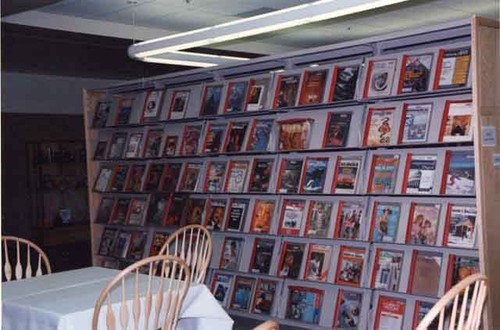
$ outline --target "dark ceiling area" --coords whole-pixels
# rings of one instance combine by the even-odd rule
[[[38,8],[49,5],[54,4],[62,0],[1,0],[1,17],[19,13],[24,11],[37,9]]]

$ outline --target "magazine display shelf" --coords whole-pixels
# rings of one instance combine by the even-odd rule
[[[213,289],[216,282],[230,279],[230,283],[222,284],[222,299],[229,313],[259,319],[278,318],[280,323],[312,329],[330,329],[339,325],[338,320],[357,322],[359,329],[375,328],[394,317],[404,329],[414,326],[418,319],[450,286],[460,271],[473,269],[472,260],[479,258],[479,266],[490,278],[489,311],[500,305],[495,286],[499,246],[494,241],[495,228],[494,214],[500,191],[484,178],[497,171],[500,160],[495,147],[484,147],[485,133],[490,138],[498,125],[499,99],[494,87],[495,44],[498,40],[498,22],[475,18],[472,23],[465,21],[286,54],[255,59],[244,64],[183,72],[128,83],[101,90],[85,90],[84,97],[93,265],[118,268],[150,254],[161,241],[157,234],[171,232],[190,219],[198,219],[208,225],[216,209],[224,210],[220,230],[213,230],[214,250],[206,283]],[[442,66],[444,50],[461,49],[471,47],[473,61],[465,73],[465,83],[457,87],[440,89],[437,68]],[[410,55],[430,58],[424,91],[400,94],[405,85],[399,81]],[[338,69],[347,66],[359,67],[352,99],[332,102],[338,82]],[[296,143],[282,139],[279,128],[301,119],[301,132],[310,137],[302,150],[279,150],[280,143]],[[424,141],[402,141],[409,133],[404,130],[409,111],[420,111],[427,116]],[[424,193],[410,184],[408,177],[423,169],[417,163],[432,164],[432,183]],[[432,288],[422,287],[415,275],[426,270],[422,263],[435,260],[438,282]],[[450,178],[452,165],[474,152],[475,174]],[[266,148],[253,151],[254,120],[260,124],[273,121],[267,132]],[[454,138],[442,122],[461,115],[472,121],[459,135],[466,138]],[[396,64],[392,73],[391,85],[373,87],[379,64],[389,65],[394,60]],[[334,120],[339,120],[346,132],[340,147],[327,146]],[[412,227],[419,211],[433,217],[418,242]],[[338,170],[354,166],[354,187],[342,192]],[[253,105],[252,111],[230,111],[239,104],[230,101],[230,95],[243,85],[245,89],[242,107]],[[312,210],[317,213],[321,206],[329,210],[326,226],[311,227]],[[383,115],[391,121],[389,139],[378,145],[371,142],[381,131]],[[463,227],[461,234],[450,234],[450,218],[461,212],[473,217],[452,225]],[[469,192],[447,190],[448,182],[463,178]],[[296,101],[289,107],[286,91],[287,78],[295,84]],[[267,258],[268,267],[262,275],[251,270],[256,268],[256,254]],[[380,160],[384,160],[391,189],[373,182],[382,178]],[[347,229],[347,211],[358,212],[356,229]],[[255,305],[264,306],[273,290],[273,303],[265,308],[270,314],[253,313]],[[190,134],[196,134],[196,152],[185,155]],[[311,76],[320,77],[323,91],[316,93],[310,80]],[[500,316],[489,313],[488,326],[500,325]],[[282,175],[298,174],[301,180],[286,178],[290,191],[285,190]],[[230,210],[239,210],[239,220],[229,226]],[[216,90],[220,101],[215,108],[207,106]],[[245,168],[244,183],[236,185],[236,173]],[[473,113],[459,107],[465,101],[474,102]],[[294,212],[301,215],[301,221],[284,224]],[[299,105],[314,96],[320,96],[319,104]],[[345,277],[350,266],[357,268],[356,279]],[[152,99],[157,105],[152,105],[153,120],[146,118]],[[158,212],[162,215],[160,225],[151,223]],[[258,101],[250,101],[250,90],[258,94]],[[379,234],[382,218],[386,225],[384,235]],[[320,237],[314,237],[311,230],[324,230]],[[240,152],[226,152],[235,145],[239,145]],[[97,118],[96,111],[103,111],[107,117]],[[339,118],[346,112],[350,113],[348,121]],[[316,181],[320,182],[320,192],[314,192]],[[378,263],[391,257],[391,265]],[[247,307],[238,304],[250,297]],[[395,276],[395,283],[389,284],[388,276]],[[376,95],[383,89],[389,89],[386,95]],[[173,109],[183,115],[174,119]],[[183,205],[182,211],[175,211],[175,205]],[[322,279],[312,281],[310,273]],[[222,188],[208,187],[215,182]],[[217,131],[222,135],[214,142]],[[135,174],[142,179],[133,182]],[[477,218],[472,210],[477,205]],[[96,120],[104,121],[96,128]],[[238,257],[231,261],[233,251]]]

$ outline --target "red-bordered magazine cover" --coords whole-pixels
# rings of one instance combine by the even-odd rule
[[[206,152],[205,152],[208,141],[207,142],[213,124],[209,122],[206,127],[205,131],[205,135],[203,141],[202,147],[200,151],[201,154],[206,154]],[[181,151],[183,146],[184,145],[181,145]]]
[[[334,102],[333,98],[334,96],[335,88],[338,76],[339,68],[339,66],[335,65],[333,69],[332,78],[330,86],[329,93],[327,101],[328,103],[330,102]],[[330,120],[327,120],[327,124],[329,121]]]
[[[404,131],[405,126],[406,116],[408,108],[408,103],[403,103],[402,109],[402,113],[399,128],[397,143],[399,144],[402,144]]]
[[[406,162],[404,171],[402,187],[401,192],[402,194],[406,194],[407,192],[406,193],[408,183],[409,175],[412,159],[413,154],[412,153],[408,153],[406,157]]]
[[[452,286],[452,283],[453,271],[456,260],[456,255],[454,254],[450,254],[448,260],[447,270],[446,273],[445,292],[449,290]]]
[[[383,252],[387,252],[396,254],[400,254],[403,256],[402,257],[399,263],[399,267],[402,267],[403,263],[404,253],[405,252],[391,249],[380,248],[376,248],[375,251],[375,257],[372,270],[371,276],[370,287],[373,289],[377,289],[375,286],[377,278],[377,274],[380,268],[380,254]],[[398,291],[400,279],[401,275],[399,274],[397,278],[397,283],[394,291]],[[387,288],[383,288],[381,289],[388,290]]]
[[[370,133],[370,130],[372,118],[374,112],[387,111],[394,111],[397,109],[394,107],[381,108],[377,108],[369,107],[364,130],[363,142],[363,146],[367,146]],[[391,135],[392,137],[392,132]]]
[[[373,234],[375,229],[376,223],[376,218],[378,206],[380,203],[379,201],[375,201],[373,204],[372,215],[371,213],[370,223],[370,227],[369,231],[368,240],[371,241],[373,240]]]
[[[186,137],[188,129],[188,125],[184,125],[182,132],[182,138],[179,153],[182,156],[186,155],[185,154],[184,149]]]
[[[271,230],[273,217],[275,212],[276,205],[276,201],[271,199],[256,199],[253,206],[252,217],[250,227],[250,232],[255,233],[269,233]],[[266,229],[260,230],[256,230],[257,216],[259,215],[257,214],[258,208],[261,203],[267,203],[271,204],[270,209],[268,208],[269,213],[266,221],[267,223],[267,231]]]
[[[147,109],[149,97],[150,97],[151,93],[156,92],[160,93],[160,96],[158,102],[157,110],[158,112],[155,116],[158,121],[160,114],[161,116],[161,110],[165,92],[163,91],[165,90],[155,89],[151,89],[146,92],[146,93],[141,113],[140,122],[141,124],[145,122],[145,113]]]
[[[310,160],[325,161],[327,162],[327,166],[328,166],[329,158],[327,157],[314,157],[308,156],[304,158],[304,159],[302,167],[299,189],[300,194],[309,193],[305,191],[304,186],[306,178],[306,174],[308,169],[308,163]],[[317,193],[322,193],[326,189],[325,188],[327,173],[325,173],[324,176],[322,184],[323,185],[322,189]],[[328,168],[326,168],[327,172]]]
[[[314,244],[312,243],[308,245],[308,253],[307,253],[305,269],[303,278],[304,280],[313,281],[326,282],[330,268],[330,264],[332,256],[332,246],[324,244]],[[321,271],[317,279],[310,278],[309,272],[311,265],[311,258],[313,252],[319,253],[323,253],[325,258],[323,260]],[[316,250],[313,249],[316,248]]]
[[[325,68],[324,69],[312,70],[305,70],[302,76],[302,83],[300,87],[300,92],[298,105],[308,105],[319,104],[323,103],[325,93],[326,85],[328,77],[329,69]],[[311,83],[310,78],[313,75],[319,76],[320,73],[322,76],[322,80],[319,81],[320,85],[315,87],[308,85],[308,83]],[[308,102],[306,93],[312,91],[317,94],[320,98],[315,102]]]
[[[340,249],[337,266],[335,277],[335,284],[344,285],[354,287],[360,287],[361,282],[363,275],[363,271],[366,254],[365,256],[366,250],[363,248],[359,248],[346,246],[342,245]],[[343,273],[343,269],[342,265],[344,261],[353,262],[349,267],[352,274],[347,274]],[[350,253],[354,255],[354,256],[345,255],[346,253]],[[361,254],[362,256],[360,259],[357,255]]]
[[[401,64],[400,73],[397,90],[397,94],[402,94],[402,92],[404,81],[404,77],[406,69],[406,63],[409,56],[406,54],[405,53],[402,57]]]
[[[241,192],[243,192],[245,187],[246,179],[248,175],[248,171],[249,165],[248,161],[240,160],[230,160],[227,166],[226,175],[223,191],[225,192],[229,192],[228,189],[230,178],[231,180],[232,170],[236,167],[235,165],[240,163],[244,163],[246,164],[246,168],[245,175],[243,179],[242,187]]]
[[[275,192],[278,193],[282,185],[282,175],[285,168],[285,166],[287,159],[282,158],[279,165],[278,176],[276,183],[276,187]]]
[[[253,298],[255,291],[256,278],[251,277],[236,275],[234,281],[233,288],[231,296],[231,298],[229,301],[229,308],[232,309],[239,310],[244,312],[248,312],[251,308],[250,304],[253,302]],[[243,281],[246,281],[248,285],[251,281],[251,290],[247,308],[237,308],[233,307],[234,299],[238,288],[238,284]]]
[[[282,205],[280,215],[279,235],[299,236],[301,230],[304,213],[306,204],[305,200],[291,199],[284,199]],[[283,228],[287,206],[298,207],[296,208],[301,208],[302,216],[300,223],[298,228],[291,229],[287,229]]]
[[[281,82],[283,78],[283,75],[278,75],[278,77],[276,83],[276,87],[274,93],[273,101],[272,105],[272,109],[277,109],[278,107],[279,92],[281,87]]]
[[[130,201],[125,223],[128,225],[139,226],[145,225],[144,224],[147,211],[150,201],[150,197],[148,194],[148,197],[142,198],[133,197]],[[136,200],[142,200],[144,203],[141,218],[141,223],[139,224],[130,224],[130,218],[133,211],[134,201]]]
[[[157,157],[161,156],[161,147],[163,140],[163,129],[149,129],[146,135],[146,138],[143,145],[142,152],[142,158],[146,158],[149,146],[150,146],[150,139],[151,135],[155,133],[162,132],[162,136],[160,142],[160,146],[158,146],[158,154],[155,156]]]
[[[448,247],[449,230],[451,213],[454,204],[450,203],[448,203],[447,208],[445,219],[445,226],[443,236],[442,246]]]
[[[414,274],[416,265],[416,261],[418,253],[417,249],[416,251],[415,249],[413,252],[412,250],[412,255],[410,267],[410,273],[408,281],[407,292],[407,293],[411,294],[413,290],[413,286]]]
[[[375,315],[374,329],[380,329],[380,320],[383,314],[396,319],[398,315],[401,320],[401,329],[404,323],[404,314],[406,306],[406,302],[404,299],[396,298],[385,296],[380,295],[378,299],[377,307]]]
[[[174,195],[173,193],[169,193],[168,196],[167,201],[163,214],[162,219],[163,227],[166,227],[174,225],[179,225],[173,222],[171,223],[170,224],[168,216],[173,202]]]
[[[128,97],[120,97],[119,100],[116,114],[113,122],[114,122],[115,127],[116,126],[120,125],[119,122],[120,115],[123,109],[123,103],[127,102],[131,102],[131,113],[129,114],[128,121],[130,121],[130,117],[132,114],[133,108],[134,98]]]
[[[379,157],[379,155],[373,155],[372,158],[371,167],[370,165],[370,170],[367,187],[367,189],[366,187],[367,193],[371,193],[372,189],[373,180],[376,164]]]
[[[445,154],[445,160],[443,166],[442,180],[441,181],[440,194],[445,194],[446,191],[447,179],[450,164],[451,152],[450,150],[447,150]]]
[[[434,80],[434,84],[433,88],[434,90],[438,90],[439,88],[439,84],[442,68],[442,66],[444,55],[445,50],[444,49],[440,49],[438,54],[438,58],[437,60],[435,76]]]
[[[207,93],[207,86],[206,84],[203,88],[203,92],[202,94],[200,107],[199,116],[201,117],[205,116],[204,111],[205,101]]]
[[[472,102],[471,98],[466,100],[446,100],[442,118],[441,123],[439,134],[439,138],[438,140],[439,142],[443,142],[445,130],[446,130],[446,126],[448,119],[449,112],[451,104],[459,103],[457,104],[466,103],[470,103]]]
[[[338,178],[340,164],[342,159],[342,156],[338,156],[336,160],[334,171],[334,173],[330,190],[331,193],[334,194],[336,189],[335,189]],[[340,205],[339,206],[340,208]]]
[[[365,77],[365,82],[363,90],[363,98],[368,98],[369,87],[373,68],[373,60],[368,61],[368,65]]]
[[[112,170],[111,178],[109,181],[108,185],[107,190],[112,190],[116,183],[117,179],[118,172],[120,172],[124,167],[127,171],[127,173],[123,182],[122,189],[116,190],[117,191],[123,191],[125,187],[126,182],[129,170],[129,166],[127,165],[115,165]]]
[[[223,110],[223,114],[224,114],[228,113],[227,109],[228,109],[229,102],[231,91],[235,83],[236,82],[232,81],[228,83],[227,88],[227,89],[224,101]],[[244,107],[242,111],[246,110],[244,109]]]

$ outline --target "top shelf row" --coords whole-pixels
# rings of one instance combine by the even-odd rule
[[[93,128],[139,125],[164,121],[173,121],[254,113],[289,111],[304,107],[308,109],[325,105],[349,105],[358,101],[369,102],[386,98],[424,96],[434,93],[458,91],[470,87],[470,73],[471,49],[469,43],[456,43],[443,48],[436,47],[414,50],[404,53],[365,58],[360,58],[345,62],[312,66],[303,69],[281,70],[253,76],[221,81],[200,83],[167,89],[158,87],[124,94],[108,95],[105,100],[98,102],[91,124]]]

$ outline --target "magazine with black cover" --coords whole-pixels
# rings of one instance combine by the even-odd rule
[[[113,247],[112,255],[115,257],[120,258],[126,258],[129,248],[132,237],[132,232],[130,231],[120,231]]]
[[[109,221],[113,208],[115,201],[114,197],[102,197],[100,202],[95,221],[95,223],[106,223]]]
[[[249,199],[235,199],[230,199],[229,206],[229,210],[228,219],[226,227],[226,231],[241,231],[244,225],[244,222],[246,218],[249,204]]]
[[[202,108],[201,106],[200,116],[208,116],[215,115],[218,113],[221,101],[223,85],[216,84],[218,85],[206,85],[205,88],[202,100]]]
[[[332,84],[329,101],[335,102],[340,101],[353,100],[355,96],[358,78],[360,69],[360,64],[344,66],[335,66],[332,82]]]
[[[163,172],[165,164],[161,163],[151,163],[148,168],[146,177],[145,178],[142,191],[146,192],[153,191],[158,191],[160,182]]]
[[[174,120],[181,119],[185,117],[186,111],[188,105],[190,94],[189,90],[182,90],[178,91],[174,91],[173,93],[171,102],[169,110],[169,115],[168,119]]]
[[[253,166],[248,188],[249,192],[268,192],[271,179],[271,176],[273,171],[274,159],[259,159],[255,158],[253,162]]]
[[[111,102],[107,101],[103,102],[98,102],[96,106],[92,123],[92,127],[95,128],[102,128],[106,126],[108,119],[111,107]]]
[[[254,273],[265,274],[269,274],[270,269],[272,261],[273,253],[275,244],[275,240],[273,239],[256,238],[254,242],[253,250],[252,254],[252,258],[250,262],[250,271]]]
[[[178,196],[174,195],[171,199],[168,209],[165,224],[167,226],[179,226],[182,220],[187,200],[184,196]]]
[[[94,155],[94,160],[102,160],[106,158],[106,155],[108,143],[107,139],[102,141],[98,141],[95,148]]]
[[[167,213],[170,201],[170,195],[162,194],[152,194],[150,200],[149,205],[147,211],[147,216],[146,220],[148,224],[156,226],[163,226],[165,223],[166,213]]]
[[[228,126],[228,130],[224,147],[224,152],[238,152],[242,151],[243,145],[245,140],[247,129],[250,123],[246,122],[230,122]]]
[[[301,159],[283,159],[281,164],[277,186],[277,192],[282,193],[297,193],[299,190],[301,175],[302,174],[303,160]]]
[[[175,192],[177,188],[178,183],[181,177],[182,163],[166,163],[164,169],[160,183],[159,190],[163,192]]]
[[[303,257],[305,249],[305,244],[301,243],[291,242],[285,241],[282,246],[281,254],[277,276],[285,277],[293,279],[298,279],[302,265]]]
[[[279,108],[292,107],[296,105],[299,86],[301,74],[293,74],[291,75],[279,75],[278,78],[275,93],[273,104],[273,108]]]
[[[349,130],[352,116],[352,112],[332,112],[328,114],[323,141],[323,148],[329,148],[346,147],[349,135]]]
[[[217,153],[221,152],[225,134],[227,130],[227,123],[217,124],[213,124],[209,123],[206,131],[205,139],[202,150],[203,153]]]

